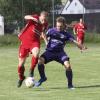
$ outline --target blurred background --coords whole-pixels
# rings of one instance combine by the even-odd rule
[[[49,27],[54,27],[55,23],[55,21],[56,17],[60,16],[60,15],[65,17],[67,21],[67,25],[68,24],[71,26],[72,26],[79,21],[80,18],[84,18],[83,19],[88,28],[87,27],[86,35],[87,33],[86,37],[89,37],[88,39],[86,38],[86,41],[99,41],[100,39],[100,19],[100,0],[0,0],[0,34],[1,36],[5,35],[9,35],[9,34],[13,35],[17,35],[25,24],[24,17],[25,15],[30,14],[28,15],[41,12],[43,10],[48,11],[49,15],[49,19],[48,17],[49,23]],[[72,32],[72,27],[71,27],[68,29]],[[0,40],[2,40],[2,37],[0,37]],[[98,37],[99,39],[95,38]]]

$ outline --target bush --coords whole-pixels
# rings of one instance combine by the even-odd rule
[[[16,35],[3,35],[5,36],[0,36],[0,46],[10,46],[8,45],[12,46],[10,45],[15,46],[19,44],[18,36]]]
[[[100,34],[94,33],[86,33],[85,36],[85,42],[90,43],[100,43]]]
[[[18,46],[20,42],[19,43],[18,36],[17,35],[10,35],[9,33],[8,35],[0,36],[0,48],[1,46]],[[85,34],[85,41],[86,43],[100,43],[100,34],[96,34],[96,33],[87,33]],[[44,44],[41,44],[44,45]],[[43,43],[44,43],[44,42]]]

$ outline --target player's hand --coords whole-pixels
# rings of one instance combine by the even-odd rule
[[[83,50],[83,45],[79,44],[77,45],[80,50]]]
[[[40,23],[39,22],[37,19],[33,18],[32,20],[36,22],[36,23]]]
[[[73,31],[74,35],[78,34],[74,31],[74,33]]]
[[[81,44],[78,44],[78,48],[81,50],[81,54],[85,49],[86,51],[87,47]]]

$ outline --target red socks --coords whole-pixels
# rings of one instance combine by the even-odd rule
[[[35,70],[36,65],[38,62],[38,57],[34,57],[34,55],[32,58],[30,71],[30,77],[33,77],[34,73],[34,68]],[[19,79],[22,80],[25,78],[24,73],[25,69],[24,66],[18,66],[18,71]]]
[[[24,73],[25,69],[24,66],[18,66],[18,71],[19,79],[22,80],[24,79]]]
[[[38,57],[34,57],[33,55],[31,62],[31,68],[29,69],[34,70],[36,66],[36,65],[38,62]]]

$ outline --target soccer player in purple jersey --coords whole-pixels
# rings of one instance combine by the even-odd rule
[[[73,74],[70,62],[70,60],[67,54],[65,53],[64,48],[65,45],[67,41],[70,41],[75,43],[78,47],[78,48],[83,49],[83,46],[79,44],[78,43],[70,33],[66,31],[66,21],[64,17],[58,17],[56,20],[56,27],[54,28],[49,29],[47,32],[48,43],[47,46],[46,51],[41,55],[39,59],[38,66],[39,73],[41,78],[40,79],[36,84],[36,86],[40,86],[41,84],[47,80],[44,69],[45,69],[44,63],[45,64],[46,64],[52,61],[56,61],[60,63],[65,66],[66,73],[66,77],[68,80],[68,88],[73,89],[72,78],[73,78]]]

